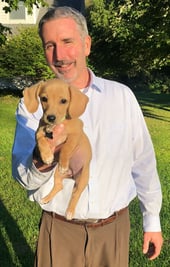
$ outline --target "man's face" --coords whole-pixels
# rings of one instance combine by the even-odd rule
[[[62,18],[58,19],[50,20],[43,25],[42,32],[43,42],[45,54],[47,62],[51,69],[57,77],[62,79],[80,88],[86,86],[85,81],[87,74],[86,61],[86,57],[90,54],[91,40],[89,36],[83,38],[81,37],[79,28],[75,22],[72,18]]]

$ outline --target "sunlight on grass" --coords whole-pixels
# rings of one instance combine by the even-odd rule
[[[156,156],[157,160],[158,171],[160,178],[162,188],[163,196],[163,203],[161,213],[161,221],[163,234],[165,242],[163,248],[161,255],[157,259],[152,262],[148,261],[142,254],[142,220],[139,211],[140,211],[138,202],[137,200],[133,201],[130,208],[131,214],[131,236],[130,259],[130,267],[169,267],[170,265],[169,250],[170,252],[170,228],[169,221],[170,217],[169,212],[170,204],[170,95],[164,95],[140,93],[136,96],[140,102],[145,118],[146,122],[152,138]]]

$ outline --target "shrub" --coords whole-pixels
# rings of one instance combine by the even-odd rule
[[[6,43],[1,47],[0,54],[0,77],[13,77],[24,76],[35,77],[38,79],[45,79],[51,77],[52,73],[46,63],[42,46],[41,41],[38,35],[37,31],[37,27],[30,26],[32,27],[26,27],[20,28],[18,34],[9,37]]]

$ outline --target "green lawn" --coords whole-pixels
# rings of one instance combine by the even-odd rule
[[[14,135],[15,125],[15,111],[18,99],[10,96],[0,97],[0,170],[0,266],[7,267],[29,267],[33,266],[33,261],[35,245],[37,237],[40,210],[35,203],[28,201],[25,190],[16,182],[11,177],[11,152]]]
[[[162,228],[164,239],[164,244],[162,252],[158,259],[153,261],[149,261],[141,254],[142,240],[142,228],[141,219],[139,215],[139,208],[137,200],[132,203],[130,207],[131,215],[131,234],[130,257],[130,267],[170,267],[170,257],[169,253],[170,249],[170,223],[169,225],[170,217],[170,95],[161,94],[157,94],[144,92],[145,93],[139,93],[136,95],[141,105],[153,142],[155,150],[157,161],[158,170],[161,182],[163,194],[163,204],[161,212],[161,220]]]
[[[38,206],[34,203],[28,201],[25,190],[16,182],[11,177],[11,152],[14,135],[15,123],[15,117],[14,115],[18,99],[11,96],[2,96],[0,99],[0,182],[0,266],[7,267],[29,267],[33,266],[33,257],[37,238],[39,218],[41,212]],[[158,169],[161,181],[163,193],[163,205],[161,213],[162,227],[165,241],[162,253],[158,259],[152,262],[148,261],[142,254],[142,228],[138,202],[137,200],[133,201],[130,207],[131,219],[131,231],[130,254],[130,267],[144,267],[148,266],[155,267],[170,267],[170,258],[169,254],[170,248],[170,215],[169,211],[170,195],[170,111],[170,95],[163,95],[147,93],[138,93],[137,97],[141,105],[153,140],[158,164]]]

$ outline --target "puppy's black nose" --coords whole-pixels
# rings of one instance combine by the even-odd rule
[[[55,115],[49,115],[48,114],[47,119],[50,123],[53,123],[55,121],[56,117]]]

